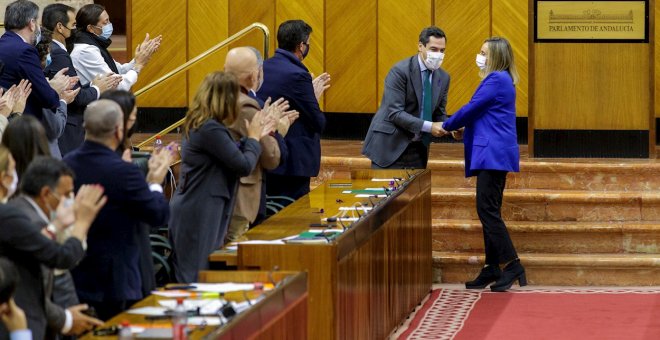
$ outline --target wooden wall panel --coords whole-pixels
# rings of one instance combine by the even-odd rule
[[[129,51],[129,56],[132,56],[136,45],[142,42],[146,33],[150,33],[152,37],[159,34],[163,35],[163,42],[159,50],[152,58],[150,62],[140,73],[138,81],[131,90],[136,91],[182,64],[186,62],[187,47],[186,26],[188,15],[185,1],[152,0],[132,0],[130,13],[131,17],[129,21],[131,26],[132,45],[127,47]],[[142,107],[187,107],[186,75],[182,74],[172,78],[142,95],[138,99],[138,105]]]
[[[188,1],[188,9],[189,17],[195,19],[188,22],[188,58],[191,59],[220,42],[228,37],[229,25],[229,0],[197,0],[193,1]],[[189,103],[191,103],[200,83],[207,74],[214,71],[222,70],[228,49],[223,48],[199,64],[190,69],[188,73],[188,83]]]
[[[310,41],[310,52],[303,62],[310,72],[316,76],[322,74],[325,70],[325,36],[324,10],[325,0],[276,0],[276,18],[274,28],[271,33],[276,47],[277,45],[277,29],[282,22],[289,20],[299,19],[304,21],[311,26],[313,30]],[[324,110],[323,97],[320,102],[321,110]],[[273,48],[271,55],[275,52]]]
[[[654,43],[655,75],[655,117],[660,118],[660,44]],[[660,6],[655,0],[655,28],[654,32],[655,34],[655,38],[660,37]]]
[[[442,66],[451,76],[447,107],[447,112],[451,115],[463,106],[468,103],[481,80],[478,74],[478,69],[475,63],[475,58],[481,47],[484,40],[490,36],[490,0],[466,0],[462,1],[436,0],[435,7],[435,25],[444,30],[447,36],[447,46],[445,58]]]
[[[649,44],[557,44],[535,44],[535,78],[534,123],[536,129],[579,129],[602,130],[648,130],[651,97],[649,67]]]
[[[514,58],[518,72],[520,76],[520,80],[516,88],[516,110],[517,116],[528,117],[528,13],[528,0],[510,0],[508,1],[492,1],[492,35],[505,37],[511,43],[514,53]]]
[[[270,50],[271,56],[274,51],[276,39],[275,12],[276,14],[275,0],[262,0],[256,1],[234,0],[229,0],[229,35],[234,34],[249,25],[255,22],[260,22],[266,25],[269,29],[271,33]],[[257,48],[263,52],[263,35],[260,30],[255,30],[244,37],[235,43],[228,46],[231,48],[241,46],[252,46]],[[213,29],[212,25],[209,29]]]
[[[394,64],[403,59],[417,54],[418,42],[419,34],[423,28],[431,25],[432,21],[432,0],[409,1],[391,0],[379,0],[378,5],[378,49],[377,53],[378,69],[378,91],[377,96],[379,104],[382,99],[385,78]]]
[[[326,2],[325,10],[326,20],[326,46],[325,50],[326,62],[326,69],[332,77],[332,86],[326,93],[326,110],[332,112],[374,113],[377,108],[377,95],[378,81],[376,60],[377,50],[377,22],[375,13],[377,13],[377,0],[335,0]]]

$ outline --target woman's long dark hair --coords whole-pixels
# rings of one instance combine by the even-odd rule
[[[37,156],[51,156],[45,131],[41,123],[34,117],[26,114],[11,121],[7,127],[2,137],[2,144],[9,149],[16,163],[16,170],[19,177],[20,178],[32,160]]]
[[[102,95],[101,93],[100,99],[106,99],[111,100],[117,103],[121,108],[123,113],[124,129],[124,139],[120,146],[121,151],[131,147],[130,138],[134,132],[135,123],[131,129],[127,129],[128,122],[131,114],[136,105],[136,98],[133,93],[123,90],[112,90],[104,92]]]

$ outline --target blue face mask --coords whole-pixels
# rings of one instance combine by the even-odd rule
[[[108,24],[102,27],[102,32],[100,36],[102,38],[106,40],[109,39],[112,35],[113,31],[113,27],[112,23],[108,23]]]
[[[52,62],[51,54],[49,54],[51,53],[47,54],[46,59],[46,67],[50,66],[50,65]]]

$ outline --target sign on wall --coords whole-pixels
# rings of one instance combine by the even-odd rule
[[[546,41],[551,42],[590,42],[648,42],[648,1],[554,1],[536,0],[535,5],[535,41],[540,42]]]

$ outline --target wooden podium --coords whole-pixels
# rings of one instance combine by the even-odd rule
[[[280,270],[306,271],[309,275],[309,310],[308,329],[309,339],[384,339],[422,300],[431,289],[432,276],[431,191],[431,174],[429,170],[415,172],[415,176],[387,199],[372,199],[376,207],[330,243],[314,244],[239,244],[237,253],[230,255],[223,251],[211,255],[210,262],[237,263],[240,270],[270,270],[277,266]],[[250,240],[273,240],[298,234],[309,229],[311,224],[320,222],[322,217],[333,216],[343,207],[351,207],[355,201],[369,204],[367,198],[358,198],[342,191],[382,187],[387,182],[373,182],[372,178],[407,177],[406,172],[364,171],[360,173],[362,179],[344,180],[332,180],[320,186],[246,234]]]
[[[558,1],[530,0],[529,51],[529,74],[530,82],[529,105],[529,152],[532,157],[639,158],[655,157],[655,128],[654,97],[655,93],[654,20],[655,1]]]

